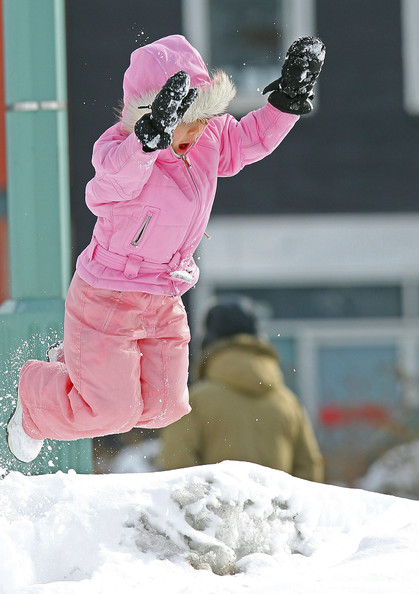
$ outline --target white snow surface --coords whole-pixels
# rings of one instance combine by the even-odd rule
[[[245,462],[226,462],[220,464],[171,471],[130,474],[78,475],[74,472],[29,477],[13,471],[0,481],[0,594],[106,594],[143,592],[193,594],[264,593],[311,594],[344,593],[417,593],[419,580],[419,502],[387,495],[303,481],[281,472]]]

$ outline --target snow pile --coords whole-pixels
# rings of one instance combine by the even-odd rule
[[[412,442],[399,445],[391,449],[371,465],[364,477],[358,480],[357,484],[360,488],[376,492],[388,494],[419,500],[419,441]]]
[[[165,555],[180,555],[196,569],[209,569],[219,575],[234,574],[240,570],[240,563],[245,557],[257,553],[272,555],[285,552],[298,552],[299,535],[296,527],[294,513],[288,507],[283,497],[272,497],[272,493],[254,477],[250,476],[247,489],[241,490],[241,485],[237,477],[222,473],[222,483],[212,471],[187,478],[175,484],[164,504],[174,522],[165,518],[152,518],[154,510],[150,509],[137,520],[133,526],[136,530],[136,544],[143,552],[152,551],[159,555],[163,551]]]
[[[291,594],[299,592],[322,593],[417,592],[419,543],[419,502],[362,491],[311,483],[294,478],[284,473],[244,462],[225,462],[217,465],[154,473],[86,476],[74,473],[27,477],[15,472],[0,480],[0,594],[137,593],[141,591],[214,594],[240,592],[272,594],[281,591]]]

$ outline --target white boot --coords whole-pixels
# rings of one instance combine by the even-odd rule
[[[64,345],[62,341],[60,341],[55,343],[50,346],[49,347],[46,352],[46,358],[47,362],[52,362],[63,361],[64,357]]]
[[[23,412],[19,396],[18,398],[15,410],[7,425],[7,435],[8,445],[11,452],[18,460],[27,463],[32,461],[37,457],[41,450],[43,444],[43,440],[39,440],[32,438],[24,431],[22,423],[22,414]]]

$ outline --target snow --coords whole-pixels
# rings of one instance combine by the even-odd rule
[[[226,462],[219,464],[165,472],[97,475],[78,475],[73,471],[53,475],[27,476],[12,471],[0,481],[0,594],[106,594],[144,592],[191,594],[265,593],[372,593],[417,593],[419,577],[419,502],[371,492],[303,481],[281,472],[245,462]]]
[[[397,445],[386,452],[369,467],[365,475],[357,481],[357,486],[363,489],[376,492],[390,494],[411,499],[419,500],[419,440],[414,441]]]

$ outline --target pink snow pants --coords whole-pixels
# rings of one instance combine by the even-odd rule
[[[72,440],[128,431],[134,427],[158,428],[172,423],[190,411],[187,383],[188,371],[188,346],[190,335],[186,314],[181,298],[134,292],[123,292],[93,288],[75,273],[67,295],[64,330],[64,360],[60,362],[30,360],[25,363],[20,373],[19,392],[23,410],[23,426],[26,433],[36,439]]]

